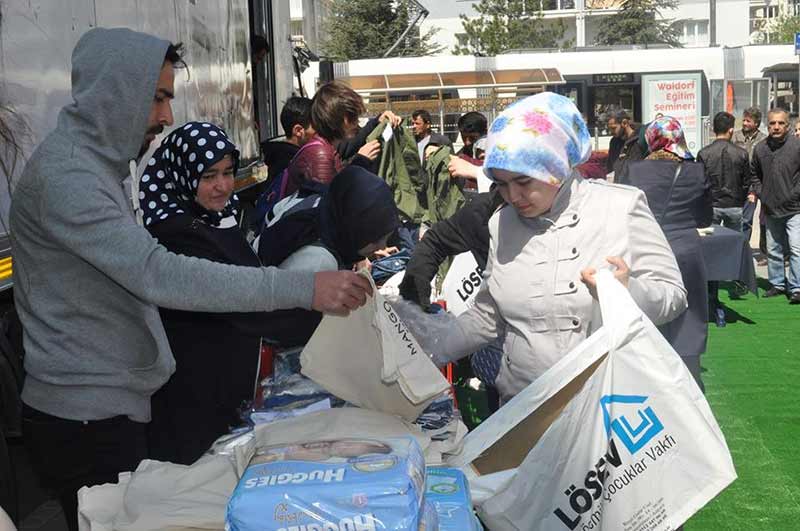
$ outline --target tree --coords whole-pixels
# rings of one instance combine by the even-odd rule
[[[331,0],[328,7],[329,15],[324,25],[324,33],[328,36],[321,46],[323,54],[332,59],[342,61],[382,57],[402,35],[415,15],[416,3],[410,0]],[[390,56],[426,56],[441,52],[443,48],[433,41],[438,28],[432,28],[422,35],[418,27],[412,29]]]
[[[460,15],[465,34],[464,41],[456,46],[452,53],[463,55],[492,56],[516,49],[557,48],[571,45],[571,42],[563,41],[566,25],[562,19],[544,20],[540,0],[481,0],[474,8],[481,16],[471,19],[464,15]]]
[[[619,13],[603,18],[600,23],[596,43],[602,45],[663,44],[673,47],[681,47],[680,39],[681,33],[675,21],[668,20],[663,18],[661,12],[666,9],[675,9],[678,4],[677,0],[622,0]]]
[[[762,35],[768,31],[769,37],[768,42],[772,44],[793,44],[795,40],[795,33],[800,31],[800,16],[796,15],[792,16],[784,12],[776,19],[770,23],[762,31]]]

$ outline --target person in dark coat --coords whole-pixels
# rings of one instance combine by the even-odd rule
[[[283,140],[270,142],[262,142],[261,147],[265,163],[268,167],[268,178],[267,183],[284,171],[302,146],[310,140],[315,133],[311,123],[311,108],[312,100],[304,97],[291,97],[286,102],[281,111],[280,120],[285,136]]]
[[[309,262],[312,268],[337,269],[348,269],[376,251],[386,247],[386,240],[400,225],[397,209],[391,189],[381,178],[358,166],[347,166],[320,194],[308,196],[297,202],[279,216],[273,217],[271,223],[265,227],[259,238],[258,254],[263,264],[292,269],[297,268],[306,269]]]
[[[788,296],[790,304],[800,304],[800,140],[789,133],[789,114],[783,108],[773,108],[768,115],[769,137],[755,146],[751,163],[751,200],[760,199],[765,211],[767,232],[768,275],[771,288],[764,293],[764,297]],[[786,257],[789,262],[789,271],[787,276],[785,264]]]
[[[750,166],[748,152],[731,142],[734,133],[735,117],[728,112],[719,112],[714,116],[713,129],[717,138],[710,144],[699,151],[697,161],[702,163],[712,188],[712,194],[714,215],[713,220],[714,224],[721,225],[738,232],[742,232],[743,207],[750,187]],[[725,326],[725,314],[718,296],[718,282],[712,280],[709,284],[709,299],[717,326]],[[736,291],[731,291],[732,296],[736,295]]]
[[[711,186],[702,164],[695,162],[686,145],[681,125],[675,118],[664,116],[650,123],[645,133],[650,153],[645,160],[631,163],[628,170],[630,184],[644,191],[651,210],[662,228],[676,258],[688,296],[688,309],[674,320],[658,327],[662,333],[682,358],[699,385],[703,388],[700,372],[700,355],[705,352],[707,339],[708,300],[706,267],[702,252],[700,237],[696,229],[711,225],[713,212]]]
[[[614,171],[614,165],[617,160],[618,159],[625,141],[625,132],[622,123],[622,117],[618,118],[616,114],[607,119],[607,130],[612,136],[612,137],[609,143],[608,154],[605,168],[607,173]]]
[[[643,127],[638,124],[628,123],[629,134],[625,140],[620,154],[614,166],[615,182],[622,184],[627,184],[628,172],[627,168],[630,163],[637,161],[644,160],[648,153],[647,149],[642,146],[639,137],[639,132]]]
[[[261,337],[268,335],[268,313],[209,313],[161,309],[160,314],[176,364],[176,370],[169,381],[152,396],[152,420],[148,429],[150,458],[189,465],[200,457],[217,438],[239,423],[236,410],[243,402],[253,398],[258,369]],[[222,129],[208,123],[191,122],[176,129],[154,153],[147,181],[143,180],[140,195],[145,226],[158,242],[174,253],[227,264],[260,267],[261,263],[235,222],[240,203],[232,190],[240,153]],[[188,163],[203,160],[203,167]],[[184,286],[189,291],[195,286]]]
[[[719,112],[714,118],[713,127],[716,138],[711,144],[700,150],[698,154],[697,161],[703,164],[711,185],[714,213],[714,223],[722,225],[742,233],[742,205],[745,203],[750,186],[750,172],[749,157],[746,150],[736,145],[731,141],[734,131],[735,117],[727,112]]]

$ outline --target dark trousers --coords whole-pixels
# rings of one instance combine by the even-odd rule
[[[742,212],[742,231],[745,235],[746,241],[749,242],[751,237],[753,224],[754,220],[754,215],[756,208],[756,203],[752,203],[748,201],[746,201],[743,207]]]
[[[23,409],[23,436],[34,467],[45,487],[55,491],[62,506],[70,531],[78,531],[77,492],[82,487],[112,482],[117,483],[119,472],[135,470],[141,460],[147,457],[146,424],[135,422],[123,416],[97,421],[73,421],[52,416],[25,405]]]

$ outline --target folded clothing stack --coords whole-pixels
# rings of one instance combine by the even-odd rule
[[[425,481],[425,468],[422,450],[413,438],[381,439],[345,439],[304,443],[258,450],[243,474],[228,504],[225,527],[229,531],[300,531],[389,530],[417,530],[424,521],[422,500]]]

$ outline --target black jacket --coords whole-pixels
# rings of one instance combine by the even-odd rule
[[[678,162],[665,160],[645,160],[629,164],[630,183],[644,192],[650,208],[668,240],[681,272],[688,299],[688,309],[674,320],[658,327],[664,336],[682,357],[698,356],[705,351],[708,329],[707,325],[708,311],[707,277],[700,239],[696,229],[709,226],[712,221],[713,212],[710,185],[701,164],[693,162],[681,162],[681,172],[670,195],[671,188]]]
[[[631,184],[644,191],[650,208],[669,240],[671,232],[711,226],[713,214],[711,186],[701,164],[694,162],[682,162],[681,172],[670,195],[670,191],[678,162],[663,160],[645,160],[630,164]]]
[[[776,217],[786,217],[800,213],[800,140],[789,133],[783,143],[778,143],[769,138],[757,144],[754,149],[751,164],[751,176],[752,180],[751,189],[761,200],[765,206],[767,214]]]
[[[422,305],[427,306],[430,299],[430,283],[436,274],[441,264],[447,258],[470,250],[481,268],[485,269],[488,257],[489,239],[488,221],[503,201],[499,193],[495,190],[485,193],[479,194],[451,217],[437,223],[425,233],[421,241],[417,244],[400,287],[401,296]]]
[[[625,142],[623,138],[617,136],[613,136],[610,141],[609,146],[608,153],[608,157],[606,161],[606,166],[607,174],[614,170],[615,164],[619,157]]]
[[[643,160],[647,155],[646,151],[642,149],[639,139],[638,129],[632,136],[625,140],[620,153],[613,167],[615,175],[614,183],[629,184],[629,173],[628,168],[631,163]]]
[[[285,170],[294,156],[299,151],[300,147],[294,144],[284,141],[274,141],[272,142],[262,142],[261,148],[265,163],[268,167],[268,182]]]
[[[243,401],[252,399],[258,372],[261,337],[281,336],[292,332],[294,319],[290,312],[210,313],[161,309],[160,313],[176,364],[176,371],[167,383],[152,396],[152,421],[150,427],[151,458],[189,464],[201,456],[216,438],[228,431],[229,426],[238,424],[236,411]],[[179,215],[149,227],[150,232],[165,247],[175,253],[228,264],[258,267],[260,262],[238,227],[223,229],[214,228],[189,215]],[[186,290],[203,289],[197,286],[185,286]]]
[[[720,208],[742,207],[746,201],[746,197],[750,187],[750,178],[749,157],[747,151],[727,140],[719,139],[699,151],[697,161],[703,164],[707,178],[710,182],[713,202],[713,206]]]

